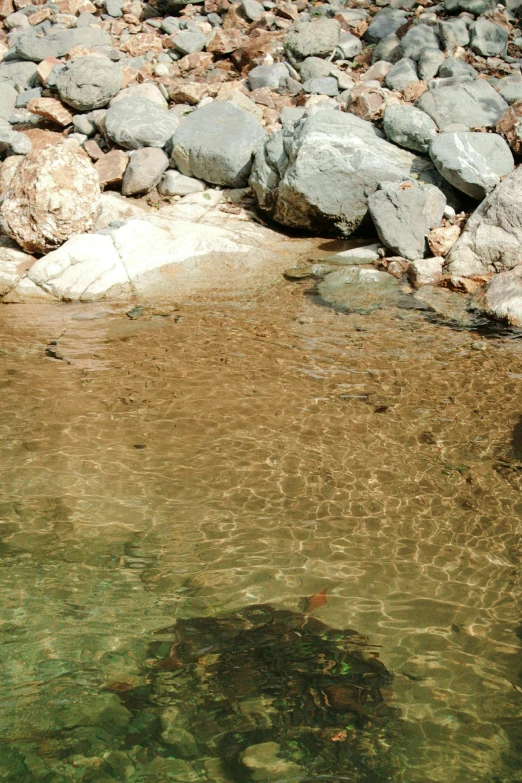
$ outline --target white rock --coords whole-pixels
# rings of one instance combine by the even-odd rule
[[[143,203],[139,204],[133,200],[127,199],[113,193],[107,192],[101,194],[101,205],[100,210],[95,227],[98,232],[102,229],[108,227],[110,223],[119,221],[123,222],[131,218],[147,214],[149,210]]]
[[[427,285],[438,285],[441,279],[444,260],[442,257],[434,257],[432,258],[424,258],[411,261],[408,270],[408,276],[410,280],[415,287],[419,287]]]
[[[515,269],[498,274],[492,279],[487,288],[485,298],[485,307],[487,313],[499,319],[507,320],[509,324],[516,326],[522,327],[522,267],[517,267]]]
[[[19,281],[27,272],[37,259],[33,256],[26,253],[22,250],[11,240],[7,237],[0,236],[0,298],[8,293]]]

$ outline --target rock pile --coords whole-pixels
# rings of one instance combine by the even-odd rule
[[[372,225],[384,248],[374,265],[397,276],[407,274],[414,285],[439,284],[466,292],[485,289],[484,306],[491,314],[522,324],[522,279],[516,269],[522,261],[522,236],[517,206],[522,188],[516,157],[522,153],[522,0],[508,0],[506,7],[489,0],[330,0],[321,3],[308,0],[149,0],[0,0],[0,188],[2,230],[28,253],[45,254],[73,241],[82,258],[96,260],[120,225],[95,229],[102,190],[119,190],[126,200],[147,195],[152,202],[184,198],[191,194],[242,189],[244,198],[253,196],[258,214],[279,224],[319,235],[347,236]],[[25,281],[46,296],[54,289],[40,270],[52,268],[43,260]],[[6,247],[0,247],[0,277],[13,267]],[[253,219],[236,194],[233,210],[243,219]],[[508,290],[509,306],[502,302],[502,290]],[[509,286],[496,280],[510,273]]]

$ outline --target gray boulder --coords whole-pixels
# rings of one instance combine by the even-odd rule
[[[496,89],[497,91],[509,105],[514,103],[522,98],[522,75],[518,73],[514,73],[500,79],[496,85]]]
[[[189,115],[183,122],[172,138],[172,161],[183,174],[215,184],[241,188],[247,184],[253,161],[254,148],[266,138],[266,132],[254,117],[229,102],[214,102],[198,109]]]
[[[474,80],[461,85],[440,87],[424,92],[416,103],[417,107],[428,114],[438,126],[440,130],[455,123],[462,123],[471,129],[486,127],[494,127],[508,106],[504,100],[486,80]]]
[[[8,120],[14,110],[16,103],[18,94],[15,88],[10,83],[0,83],[0,119]]]
[[[382,61],[394,63],[401,59],[403,55],[400,46],[400,40],[395,34],[391,34],[380,41],[375,47],[372,54],[372,64]]]
[[[70,30],[73,40],[73,46],[84,46],[88,49],[93,50],[102,50],[108,47],[112,47],[112,38],[110,33],[102,29],[94,27],[78,27]]]
[[[173,170],[167,170],[158,186],[158,190],[161,195],[169,197],[178,196],[182,196],[205,191],[205,184],[197,179],[183,175],[177,171]]]
[[[31,152],[32,146],[30,139],[23,133],[13,130],[10,124],[5,119],[0,119],[0,153],[7,153],[10,155],[25,155]]]
[[[419,79],[415,62],[412,59],[404,58],[395,63],[385,77],[385,82],[387,87],[392,90],[403,91],[410,84],[415,82]]]
[[[409,19],[403,10],[390,8],[384,8],[375,15],[364,36],[366,40],[372,43],[377,43],[383,39],[391,35]]]
[[[335,49],[339,41],[341,28],[339,22],[333,19],[328,19],[323,17],[310,22],[306,21],[297,22],[287,36],[285,42],[285,50],[289,59],[294,65],[299,63],[306,58],[312,56],[325,57],[330,55]]]
[[[430,156],[440,174],[452,185],[473,198],[481,200],[500,182],[501,178],[510,173],[514,167],[513,155],[506,141],[498,134],[488,133],[452,132],[439,135],[430,145]]]
[[[455,13],[466,12],[477,16],[496,9],[496,0],[444,0],[444,8],[449,13]]]
[[[312,94],[318,94],[333,97],[337,96],[339,93],[338,80],[330,76],[324,76],[326,77],[313,78],[306,81],[303,85],[304,92]]]
[[[471,47],[474,52],[485,57],[491,57],[499,55],[504,52],[507,46],[508,38],[508,34],[507,30],[492,22],[487,19],[480,17],[471,25]]]
[[[416,152],[428,153],[430,144],[437,135],[436,125],[430,117],[422,111],[412,106],[396,104],[392,104],[385,109],[383,120],[383,127],[387,138],[394,143]]]
[[[456,47],[463,47],[468,45],[470,41],[470,36],[468,27],[469,21],[466,25],[466,19],[459,17],[439,22],[438,32],[443,48],[449,51],[453,51]]]
[[[181,122],[173,112],[168,111],[155,102],[142,97],[129,97],[115,103],[108,109],[105,115],[105,131],[108,137],[115,143],[127,149],[137,149],[143,147],[164,147],[171,138]]]
[[[368,208],[380,239],[392,252],[410,260],[422,258],[425,254],[427,245],[426,238],[430,230],[440,225],[446,204],[446,198],[440,190],[432,185],[420,185],[410,180],[400,183],[383,182],[379,189],[368,197]]]
[[[74,38],[71,30],[60,30],[49,33],[42,37],[37,37],[36,30],[33,29],[20,35],[16,44],[16,53],[22,58],[26,60],[30,60],[37,63],[48,57],[54,57],[59,58],[67,54],[74,47]]]
[[[468,63],[460,59],[451,57],[445,59],[444,63],[439,67],[439,77],[444,78],[449,78],[466,76],[475,79],[478,75],[477,71]]]
[[[325,77],[330,75],[332,68],[332,64],[328,61],[318,57],[308,57],[300,64],[299,71],[302,83],[312,79]]]
[[[248,81],[251,90],[266,87],[275,90],[279,88],[281,81],[289,76],[289,70],[285,63],[275,63],[272,65],[261,65],[254,68],[248,73]],[[320,62],[324,62],[322,59]]]
[[[417,62],[420,58],[424,50],[429,49],[439,49],[439,41],[434,28],[424,24],[419,24],[410,28],[406,33],[401,41],[400,47],[404,57],[409,58]]]
[[[160,181],[163,174],[169,166],[169,160],[163,149],[153,148],[142,148],[133,152],[123,178],[122,187],[122,195],[128,196],[147,193],[155,187]]]
[[[383,139],[379,131],[370,123],[348,113],[325,110],[286,127],[272,136],[257,151],[250,183],[259,207],[283,225],[311,230],[317,233],[349,235],[360,225],[368,210],[367,198],[383,181],[400,182],[417,174],[423,178],[433,172],[422,160]]]
[[[265,12],[263,5],[255,0],[242,0],[241,6],[245,15],[247,19],[253,22],[261,18]]]
[[[336,49],[336,57],[339,57],[343,59],[352,59],[361,52],[363,47],[362,43],[358,37],[346,31],[342,31]]]
[[[183,55],[186,55],[199,52],[203,50],[207,43],[207,37],[197,30],[184,30],[181,31],[171,38],[174,49]]]
[[[32,62],[27,62],[14,61],[10,62],[4,62],[0,63],[0,83],[10,83],[18,92],[22,92],[36,85],[37,81],[37,65]]]
[[[121,89],[123,82],[123,72],[118,65],[107,59],[96,56],[87,56],[75,59],[67,69],[61,71],[57,76],[56,82],[58,91],[63,102],[80,111],[88,111],[106,106],[109,102]]]
[[[442,64],[445,62],[445,54],[439,49],[426,48],[422,53],[418,62],[418,70],[419,78],[425,81],[428,81],[436,77]]]
[[[518,167],[498,185],[482,202],[468,220],[465,229],[447,256],[447,265],[449,273],[453,276],[470,278],[513,269],[522,263],[522,167]]]

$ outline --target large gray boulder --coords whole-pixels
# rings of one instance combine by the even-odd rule
[[[468,28],[469,20],[467,25],[465,18],[458,17],[439,22],[438,33],[444,49],[451,51],[460,46],[467,46],[470,41],[470,36]]]
[[[297,64],[306,58],[312,56],[325,57],[330,55],[335,49],[340,39],[341,26],[337,20],[322,17],[312,21],[303,21],[297,22],[287,36],[285,42],[285,50],[289,59],[293,64]]]
[[[121,146],[128,149],[137,149],[143,147],[156,147],[163,148],[172,137],[179,125],[180,121],[178,117],[155,102],[141,97],[129,97],[115,103],[108,109],[105,118],[105,132],[112,141]]]
[[[522,167],[518,167],[489,194],[470,217],[462,234],[447,256],[447,265],[449,273],[454,277],[477,277],[514,268],[522,263]]]
[[[172,143],[172,161],[183,174],[214,184],[232,187],[242,187],[246,185],[252,167],[254,148],[266,138],[266,133],[257,120],[251,115],[229,102],[214,102],[198,109],[187,117],[173,136]]]
[[[426,162],[382,139],[381,133],[370,123],[348,113],[324,110],[273,135],[257,151],[250,183],[259,206],[281,224],[333,235],[349,235],[360,225],[368,211],[367,197],[384,181],[401,182],[417,173],[422,178],[429,177],[433,170],[426,171]]]
[[[400,183],[383,182],[377,191],[368,197],[368,207],[379,236],[384,245],[398,255],[411,260],[422,258],[425,254],[427,245],[426,238],[430,230],[440,225],[446,204],[446,197],[436,186],[426,184],[418,185],[413,179]]]
[[[425,153],[429,151],[430,144],[437,135],[437,128],[432,119],[424,112],[410,105],[392,104],[385,109],[383,120],[383,128],[387,138],[394,143],[416,152]]]
[[[506,29],[492,22],[485,18],[481,17],[471,25],[471,47],[474,52],[485,57],[493,57],[502,54],[507,47],[508,39],[508,33]]]
[[[501,179],[514,169],[514,159],[508,144],[500,135],[492,133],[452,132],[439,135],[430,145],[430,156],[441,175],[455,187],[475,199],[482,200],[492,189],[498,185]]]
[[[88,56],[75,59],[70,66],[59,73],[56,81],[58,91],[63,102],[80,111],[88,111],[106,106],[109,102],[120,90],[123,84],[123,73],[120,67],[108,59],[97,56]]]
[[[386,85],[390,90],[403,91],[409,85],[418,81],[419,79],[415,62],[411,59],[407,58],[403,58],[393,65],[385,78]]]
[[[471,130],[484,127],[494,127],[508,107],[507,103],[486,80],[474,80],[463,84],[440,87],[425,91],[416,103],[417,108],[425,112],[431,117],[441,130],[452,124],[463,124]]]

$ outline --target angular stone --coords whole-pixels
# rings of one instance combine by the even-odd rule
[[[254,68],[248,73],[248,81],[251,90],[266,87],[276,90],[279,88],[281,80],[289,76],[289,70],[285,63],[275,63],[272,65],[261,65]],[[306,78],[313,78],[309,76],[305,78],[301,73],[302,80],[306,82]]]
[[[428,244],[434,256],[441,257],[445,257],[449,252],[459,237],[461,232],[459,225],[449,225],[433,229],[428,235]]]
[[[123,84],[123,74],[121,68],[116,64],[107,59],[97,56],[89,56],[75,59],[69,66],[58,74],[56,84],[61,100],[79,111],[88,111],[106,106],[109,102],[120,90]]]
[[[137,33],[120,45],[120,50],[126,53],[131,57],[138,57],[146,54],[150,51],[155,52],[163,52],[163,45],[161,37],[154,33]]]
[[[385,110],[383,118],[383,128],[387,138],[394,143],[416,152],[427,153],[431,142],[437,135],[436,125],[430,117],[422,111],[414,107],[396,104],[388,106]]]
[[[338,81],[333,77],[328,76],[324,77],[310,79],[303,84],[303,91],[310,94],[316,94],[330,96],[337,96],[339,93]]]
[[[187,81],[182,79],[175,79],[168,83],[168,93],[171,100],[176,104],[187,104],[190,106],[197,105],[208,93],[208,86],[204,83]]]
[[[46,98],[42,97],[33,99],[27,104],[27,109],[34,114],[44,117],[61,126],[65,127],[71,124],[74,116],[72,112],[60,101],[54,98]]]
[[[467,76],[475,79],[478,74],[474,67],[463,60],[453,57],[448,57],[444,62],[439,69],[439,77],[444,78]]]
[[[377,43],[383,39],[394,34],[396,30],[404,24],[407,20],[407,16],[403,10],[390,8],[384,8],[375,15],[364,36],[370,43]]]
[[[196,30],[182,30],[171,38],[174,49],[184,55],[201,52],[205,48],[207,41],[206,36]]]
[[[120,184],[122,181],[129,162],[129,158],[127,154],[120,150],[114,150],[104,155],[97,160],[94,166],[99,178],[100,186],[102,189]]]
[[[145,98],[139,97],[130,97],[116,103],[109,108],[105,116],[105,129],[107,134],[112,141],[127,149],[137,149],[141,147],[164,147],[171,138],[179,125],[179,118],[174,114],[164,109],[156,103]]]
[[[33,128],[23,132],[31,142],[33,152],[35,152],[46,148],[50,146],[56,146],[63,143],[64,138],[62,133],[37,128]]]
[[[151,81],[141,83],[134,83],[123,89],[114,97],[112,99],[110,103],[111,106],[124,99],[137,97],[144,98],[155,103],[167,109],[168,103],[158,86]]]
[[[382,139],[382,134],[371,124],[351,114],[326,110],[318,113],[302,122],[287,126],[284,131],[274,134],[257,152],[250,183],[259,206],[281,224],[329,234],[351,234],[361,223],[368,211],[367,198],[384,181],[401,182],[420,169],[421,161],[411,154]]]
[[[342,31],[336,49],[336,56],[340,57],[343,59],[352,59],[360,53],[363,47],[362,43],[358,37],[348,32]]]
[[[494,127],[507,108],[507,104],[504,100],[486,80],[475,80],[462,85],[441,87],[424,92],[415,105],[430,116],[441,130],[454,123],[462,123],[471,129],[486,127]]]
[[[205,191],[205,184],[197,179],[183,175],[178,172],[173,170],[168,170],[164,175],[158,187],[159,194],[167,197],[180,196],[185,196],[194,193]]]
[[[12,289],[27,272],[36,261],[35,257],[22,251],[17,244],[7,237],[0,237],[0,297],[2,297]]]
[[[267,136],[260,124],[250,115],[228,102],[215,102],[196,110],[186,118],[174,135],[172,141],[172,161],[182,173],[211,183],[233,187],[241,187],[246,186],[252,165],[254,148]]]
[[[463,47],[468,45],[470,41],[470,37],[468,27],[464,18],[455,18],[439,22],[438,32],[444,49],[452,52],[458,47]]]
[[[388,88],[392,90],[402,91],[409,85],[418,81],[418,75],[416,65],[414,61],[407,58],[403,58],[393,65],[385,78],[385,82]]]
[[[507,46],[508,38],[508,34],[507,30],[485,18],[481,17],[471,25],[471,47],[474,52],[485,57],[493,57],[502,54]]]
[[[439,49],[439,42],[434,28],[424,24],[419,24],[410,28],[401,40],[400,47],[404,57],[418,62],[425,49]]]
[[[443,257],[434,257],[432,258],[422,258],[413,260],[408,269],[408,278],[415,288],[427,285],[435,286],[439,284],[442,278],[442,273],[444,261]]]
[[[11,61],[13,62],[4,62],[0,63],[0,83],[10,83],[18,92],[22,92],[34,86],[37,81],[37,66],[31,62]]]
[[[522,327],[522,268],[518,268],[495,275],[487,287],[485,297],[485,309],[487,313],[495,318],[506,321],[512,326]]]
[[[314,56],[321,57],[329,56],[335,49],[339,41],[341,29],[339,22],[334,19],[329,19],[322,17],[310,22],[297,22],[294,27],[289,33],[285,41],[285,50],[291,62],[298,63],[308,57]]]
[[[207,44],[207,51],[219,55],[228,54],[237,50],[244,46],[248,41],[245,35],[238,29],[232,28],[225,30],[218,28],[215,32],[210,40]]]
[[[0,119],[10,120],[9,119],[15,107],[18,93],[14,87],[8,83],[0,83]]]
[[[122,195],[128,196],[147,193],[153,189],[160,181],[169,164],[169,159],[163,150],[156,148],[142,148],[132,153],[129,164],[124,175],[122,186]]]
[[[449,273],[454,277],[474,278],[514,268],[522,263],[522,167],[518,167],[489,194],[470,217],[460,237],[448,255],[447,262]]]
[[[384,245],[398,255],[410,260],[422,258],[426,251],[426,238],[430,230],[440,225],[446,204],[446,199],[443,193],[432,185],[417,185],[414,181],[410,180],[402,183],[382,183],[379,189],[368,197],[368,207],[379,236]]]
[[[49,57],[59,58],[64,56],[72,49],[75,44],[74,36],[70,30],[61,30],[49,33],[41,38],[37,37],[36,32],[33,29],[19,36],[16,45],[17,54],[24,59],[38,63]]]
[[[455,187],[475,199],[481,200],[500,182],[501,178],[510,173],[514,167],[514,160],[508,145],[499,134],[452,132],[439,135],[430,145],[430,156],[441,175]]]
[[[522,75],[519,73],[515,73],[500,79],[496,86],[497,91],[510,106],[517,101],[522,100]]]
[[[498,133],[505,137],[513,152],[518,155],[522,154],[522,99],[511,105],[501,117],[497,124],[496,129]]]
[[[444,63],[445,59],[444,53],[437,49],[426,48],[421,54],[418,64],[418,70],[419,76],[423,81],[428,81],[435,77],[439,70],[440,66]]]
[[[372,64],[383,61],[389,62],[393,64],[402,58],[402,52],[400,49],[400,40],[395,34],[391,34],[382,39],[375,47],[372,54]]]
[[[97,174],[87,157],[73,152],[63,145],[58,147],[49,147],[26,156],[17,170],[17,174],[5,194],[1,209],[1,216],[7,234],[27,251],[44,253],[57,247],[75,234],[90,230],[94,224],[100,205],[100,188]]]

